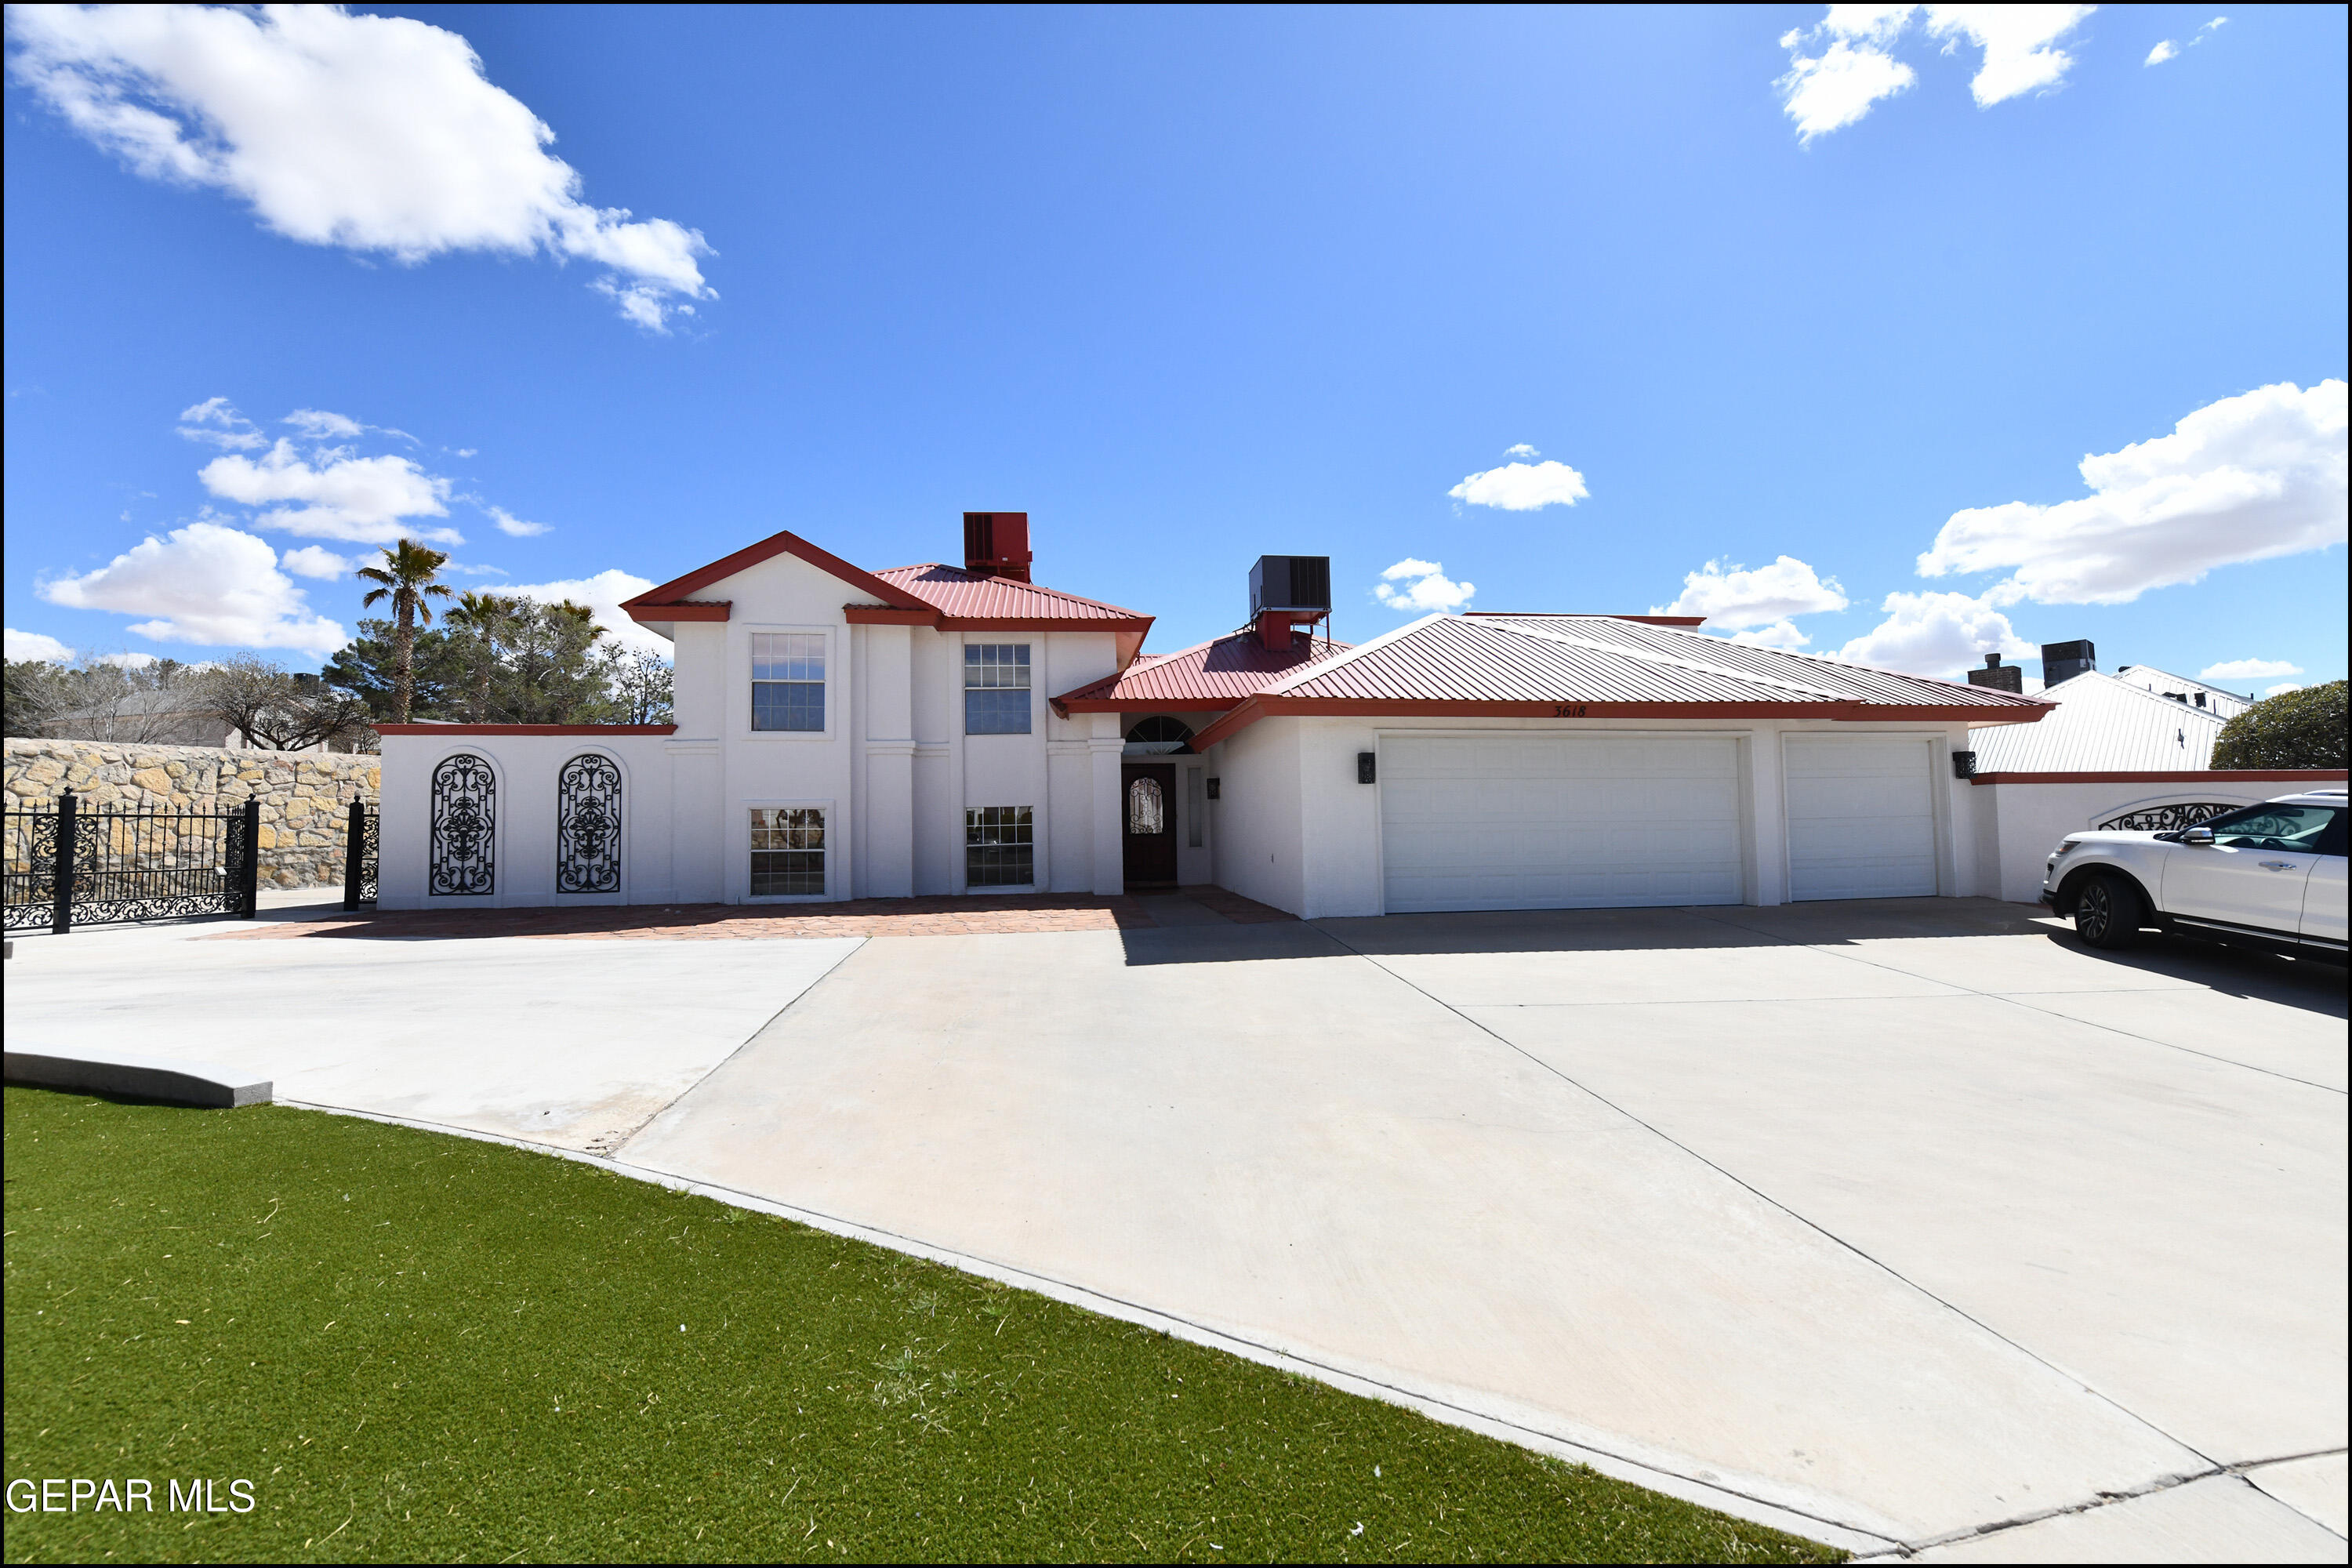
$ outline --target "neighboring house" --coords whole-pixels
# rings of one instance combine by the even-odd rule
[[[382,896],[385,907],[808,900],[1010,891],[1095,893],[1211,883],[1306,916],[1454,909],[1749,902],[1976,891],[1975,817],[1953,762],[1977,723],[2038,721],[2049,708],[2030,698],[1742,645],[1698,633],[1695,617],[1434,614],[1354,648],[1315,638],[1329,599],[1255,596],[1249,629],[1162,657],[1140,655],[1150,616],[1031,583],[1024,514],[968,514],[965,563],[866,571],[784,532],[638,596],[628,613],[676,644],[676,723],[658,726],[383,725]]]
[[[2214,743],[2226,716],[2215,709],[2176,701],[2122,678],[2093,670],[2043,689],[2040,696],[2058,708],[2047,719],[2030,726],[2005,725],[1979,731],[1971,741],[1979,773],[2117,771],[2200,771],[2210,769]]]
[[[1972,731],[1979,883],[1989,895],[2022,902],[2037,899],[2048,852],[2068,833],[2103,827],[2160,829],[2185,826],[2231,809],[2345,776],[2342,772],[2217,771],[2211,766],[2215,742],[2228,717],[2252,704],[2250,700],[2140,665],[2112,676],[2091,669],[2044,689],[2041,696],[2056,709],[2040,723]]]
[[[2189,678],[2177,676],[2147,665],[2120,667],[2116,674],[2117,679],[2193,710],[2210,711],[2225,721],[2254,704],[2256,700],[2251,696],[2229,691]]]
[[[116,701],[62,712],[45,726],[55,737],[124,743],[198,746],[236,751],[260,749],[248,746],[243,732],[223,718],[198,706],[189,691],[164,689],[131,692]],[[291,749],[297,752],[327,752],[331,747],[324,741]]]

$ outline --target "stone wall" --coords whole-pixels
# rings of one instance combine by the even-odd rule
[[[260,800],[260,876],[264,884],[283,887],[341,883],[349,804],[356,798],[373,807],[378,802],[380,759],[376,754],[297,752],[8,737],[5,742],[5,797],[7,811],[52,806],[60,794],[72,792],[84,807],[204,812],[236,809],[250,798]]]

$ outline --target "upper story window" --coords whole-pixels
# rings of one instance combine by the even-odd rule
[[[755,633],[751,635],[751,727],[752,731],[821,731],[825,729],[825,638],[823,633]]]
[[[965,647],[966,734],[1026,734],[1032,732],[1030,645],[968,644]]]

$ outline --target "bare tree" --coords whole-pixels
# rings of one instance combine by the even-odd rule
[[[87,657],[69,667],[50,666],[42,682],[40,732],[50,737],[142,744],[215,744],[220,739],[201,688],[200,670],[173,659],[120,655]]]
[[[289,672],[275,662],[252,654],[239,654],[216,663],[205,671],[201,682],[207,710],[236,730],[249,747],[293,751],[347,738],[365,727],[366,709],[359,700],[327,686],[317,674]]]

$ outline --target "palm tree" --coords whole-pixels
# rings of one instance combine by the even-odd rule
[[[514,624],[520,605],[512,597],[470,590],[464,592],[444,616],[445,625],[471,631],[478,645],[474,650],[473,688],[468,715],[474,722],[487,722],[489,716],[489,687],[499,662],[499,646]]]
[[[439,568],[447,562],[447,555],[404,538],[382,549],[383,565],[358,568],[356,576],[380,585],[364,595],[363,605],[372,606],[389,597],[395,614],[394,721],[405,723],[409,719],[414,687],[413,655],[415,630],[419,622],[429,625],[432,616],[426,598],[451,596],[452,590],[435,577]]]

